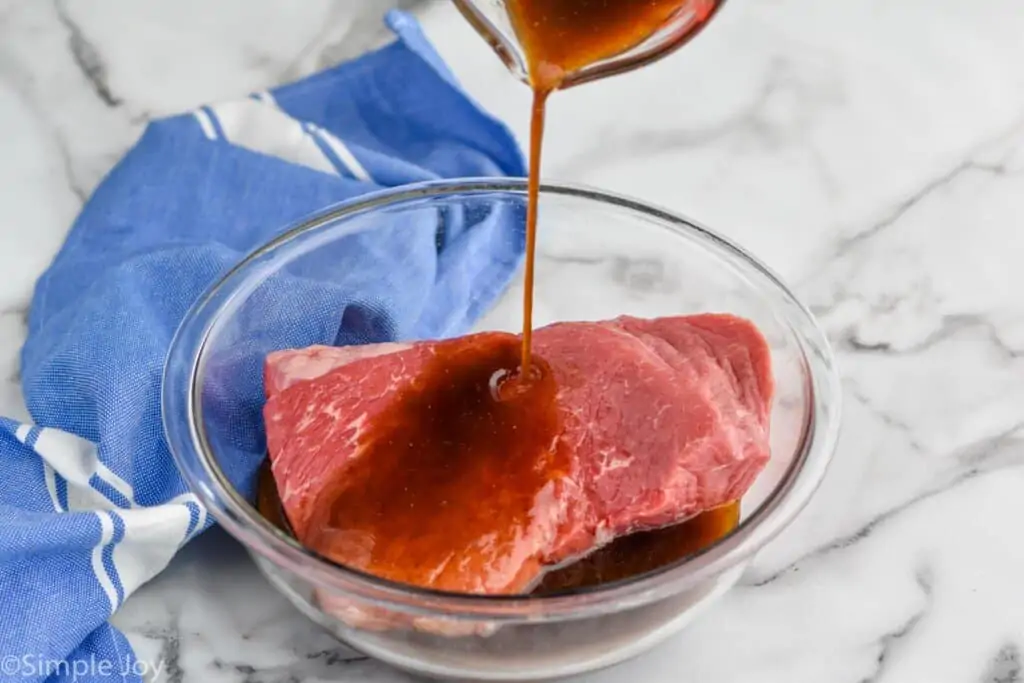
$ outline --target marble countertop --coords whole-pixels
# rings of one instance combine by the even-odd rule
[[[560,94],[552,100],[544,176],[608,188],[682,211],[736,239],[780,272],[813,308],[835,345],[844,376],[845,428],[835,463],[815,500],[794,525],[762,553],[736,589],[697,624],[636,661],[585,678],[601,682],[861,681],[1013,683],[1022,680],[1024,547],[1019,531],[1024,512],[1024,135],[1024,6],[1017,0],[864,2],[860,0],[730,2],[714,26],[685,50],[646,70]],[[136,138],[148,118],[271,86],[364,50],[387,38],[377,19],[389,2],[365,0],[221,0],[215,3],[123,0],[0,0],[0,264],[0,414],[25,417],[17,382],[17,359],[30,289],[91,189]],[[187,683],[408,679],[337,645],[272,591],[233,540],[215,529],[187,548],[163,574],[130,599],[113,620],[127,632],[141,659],[163,664],[158,680]],[[528,97],[446,2],[409,2],[468,91],[525,136]]]

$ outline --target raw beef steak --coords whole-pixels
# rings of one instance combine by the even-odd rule
[[[439,466],[416,475],[431,485],[419,493],[373,480],[373,457],[393,473],[397,463],[416,471],[417,444],[399,444],[404,460],[395,461],[377,440],[403,438],[400,424],[390,431],[377,429],[398,401],[416,392],[418,379],[438,354],[467,353],[488,343],[507,340],[513,349],[519,337],[502,333],[483,333],[446,341],[278,351],[267,356],[265,418],[269,454],[283,507],[299,540],[337,562],[390,579],[448,591],[492,594],[527,593],[548,570],[583,556],[619,536],[674,524],[742,497],[769,459],[769,424],[773,387],[768,345],[753,323],[730,315],[709,314],[648,320],[624,317],[610,321],[559,323],[535,331],[533,352],[546,363],[555,385],[553,399],[557,414],[549,456],[508,465],[508,473],[490,466],[492,453],[468,476],[465,465]],[[364,498],[339,519],[329,515],[329,508],[364,485],[381,492],[381,500]],[[500,454],[503,443],[494,443],[489,450]],[[386,525],[391,518],[406,520],[400,525]]]

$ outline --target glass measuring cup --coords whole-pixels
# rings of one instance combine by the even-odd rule
[[[642,27],[635,42],[612,54],[601,55],[562,73],[558,81],[558,88],[563,89],[586,82],[629,71],[657,60],[676,50],[698,34],[726,0],[662,0],[661,4],[670,6],[667,16],[657,24]],[[515,76],[526,84],[531,85],[530,57],[525,44],[525,32],[516,26],[516,16],[526,4],[543,5],[543,0],[527,3],[523,0],[454,0],[456,6]],[[634,5],[638,17],[645,5],[652,4],[650,0],[575,0],[571,20],[581,22],[594,21],[608,2],[629,4],[620,8],[628,15]],[[533,22],[545,22],[543,9],[539,15],[535,6]],[[560,5],[563,10],[571,4],[563,0],[551,6]]]

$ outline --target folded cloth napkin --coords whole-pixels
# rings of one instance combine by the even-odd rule
[[[249,251],[321,207],[386,187],[444,177],[524,175],[521,153],[509,131],[467,99],[411,17],[394,11],[386,18],[398,40],[375,53],[275,90],[151,123],[139,141],[96,190],[34,294],[22,360],[23,390],[34,425],[0,418],[0,681],[136,681],[147,663],[136,661],[124,636],[106,620],[140,585],[165,567],[177,549],[211,523],[178,474],[163,438],[159,400],[162,367],[172,335],[195,298]],[[327,344],[464,333],[513,275],[522,254],[521,225],[509,220],[482,231],[469,227],[409,246],[409,232],[381,230],[351,242],[344,269],[302,275],[342,302],[303,339]],[[262,456],[253,445],[248,465],[236,472],[235,483],[251,496],[253,465]],[[374,322],[367,328],[366,314],[344,316],[344,310],[368,311]],[[257,413],[245,430],[258,431]]]

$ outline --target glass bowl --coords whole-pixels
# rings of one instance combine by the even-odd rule
[[[468,249],[507,240],[520,252],[527,191],[523,180],[486,179],[433,182],[381,192],[323,210],[254,252],[220,280],[192,308],[174,338],[166,364],[163,389],[163,419],[167,439],[181,474],[218,523],[245,545],[267,579],[309,617],[355,649],[397,667],[428,677],[482,680],[532,680],[575,674],[611,665],[637,655],[688,624],[735,583],[756,552],[792,522],[820,484],[835,447],[840,422],[840,390],[831,350],[810,313],[769,269],[731,242],[690,220],[626,198],[580,187],[542,186],[536,270],[535,326],[557,321],[609,319],[624,314],[647,317],[718,311],[746,317],[757,324],[769,342],[777,389],[771,416],[772,459],[743,501],[740,526],[717,543],[667,567],[619,582],[547,596],[476,596],[429,591],[396,584],[344,568],[310,552],[261,516],[251,503],[256,472],[263,458],[261,366],[266,353],[281,348],[354,341],[337,335],[340,327],[369,342],[416,335],[416,327],[377,326],[365,308],[347,308],[344,287],[311,289],[308,282],[325,280],[351,266],[352,243],[376,231],[395,231],[403,244],[436,244],[458,234]],[[510,285],[472,290],[450,282],[452,301],[481,313],[474,328],[518,332],[522,315],[520,262],[495,265],[506,270]],[[401,271],[403,255],[397,254],[390,270],[365,285],[386,290]],[[464,333],[457,317],[432,324],[449,335]]]

